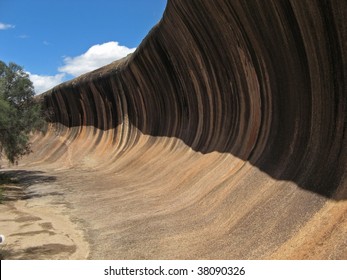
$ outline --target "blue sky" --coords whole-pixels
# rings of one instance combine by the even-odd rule
[[[23,67],[28,72],[37,92],[40,93],[62,82],[111,62],[134,51],[150,30],[161,19],[167,0],[47,0],[0,0],[0,59],[6,63],[13,62]]]

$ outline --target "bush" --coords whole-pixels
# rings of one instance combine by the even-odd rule
[[[41,112],[41,107],[39,103],[34,100],[34,89],[29,77],[20,66],[10,62],[8,66],[0,60],[0,158],[3,153],[12,164],[18,161],[20,157],[31,152],[29,138],[30,132],[40,128],[44,123]]]

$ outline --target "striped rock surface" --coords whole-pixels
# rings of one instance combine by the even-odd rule
[[[58,86],[41,96],[47,111],[49,125],[45,135],[36,135],[33,140],[35,153],[30,156],[30,163],[55,173],[66,189],[75,217],[85,223],[86,236],[92,246],[90,258],[147,259],[241,259],[304,258],[347,259],[346,113],[347,51],[347,1],[294,0],[288,1],[169,0],[162,19],[151,31],[133,55]]]

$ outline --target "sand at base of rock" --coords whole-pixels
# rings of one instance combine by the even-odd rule
[[[36,194],[28,198],[9,201],[4,201],[0,206],[0,233],[5,236],[5,242],[0,247],[0,259],[48,259],[52,260],[61,259],[86,259],[89,254],[89,247],[84,238],[82,230],[79,229],[76,223],[72,222],[68,214],[68,209],[62,201],[63,198],[56,195],[37,195],[43,187],[47,189],[47,186],[36,185]]]

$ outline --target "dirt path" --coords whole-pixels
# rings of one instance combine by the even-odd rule
[[[58,188],[53,176],[48,176],[42,172],[17,170],[13,170],[10,174],[18,178],[19,183],[15,185],[9,185],[5,186],[4,195],[4,200],[0,207],[0,233],[4,235],[6,239],[4,244],[0,245],[0,259],[86,259],[89,254],[89,246],[84,237],[83,232],[76,223],[71,220],[68,206],[65,201],[64,193],[57,191]]]

